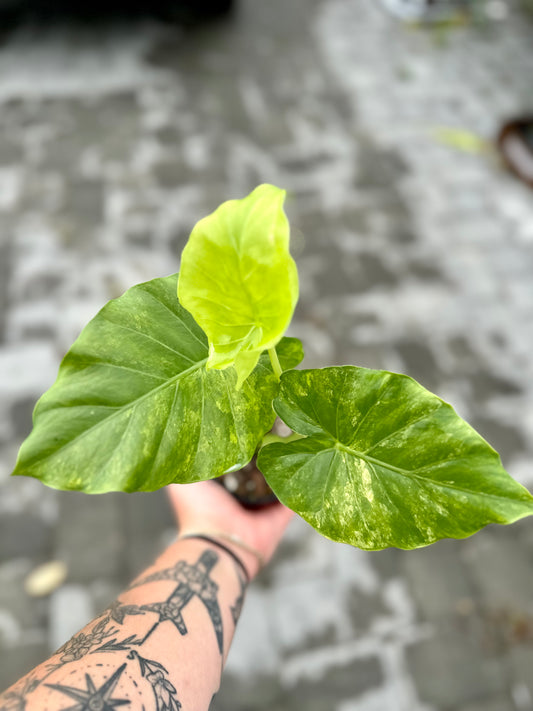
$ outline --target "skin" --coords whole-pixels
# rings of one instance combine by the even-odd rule
[[[247,584],[243,570],[229,553],[219,546],[197,538],[177,539],[110,607],[67,642],[46,661],[0,695],[0,711],[109,711],[122,708],[143,711],[206,711],[219,687],[221,675],[242,605]],[[179,524],[179,536],[202,532],[216,539],[214,532],[237,536],[248,546],[259,552],[266,562],[271,558],[293,513],[278,503],[256,512],[245,511],[224,489],[213,482],[168,486],[168,493]],[[217,539],[238,557],[251,581],[260,570],[257,556],[224,537]]]

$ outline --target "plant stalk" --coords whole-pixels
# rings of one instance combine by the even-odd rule
[[[283,436],[277,435],[272,432],[265,434],[260,446],[260,449],[265,446],[270,444],[277,443],[287,443],[298,440],[304,438],[304,436],[294,432],[287,436]]]
[[[275,346],[267,350],[268,352],[274,373],[278,381],[279,381],[283,371],[280,364]]]

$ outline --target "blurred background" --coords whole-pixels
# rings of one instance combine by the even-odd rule
[[[56,648],[110,602],[175,533],[164,494],[89,496],[51,491],[32,479],[9,478],[20,442],[30,430],[33,403],[55,378],[60,359],[84,325],[104,303],[138,282],[178,271],[181,250],[194,223],[225,199],[242,197],[263,181],[287,188],[294,250],[301,276],[301,297],[291,334],[304,340],[307,367],[348,363],[407,372],[448,401],[498,449],[511,475],[533,487],[533,192],[504,169],[494,143],[502,122],[533,110],[533,6],[528,0],[423,3],[404,0],[258,0],[137,3],[110,1],[74,11],[66,0],[0,0],[0,655],[0,688],[7,686]],[[527,519],[511,527],[491,527],[464,542],[447,541],[411,553],[389,550],[370,554],[324,540],[299,519],[294,521],[275,561],[250,590],[222,686],[212,710],[401,711],[525,711],[533,708],[533,523]],[[27,585],[28,575],[50,560],[66,565],[66,581],[38,596]]]

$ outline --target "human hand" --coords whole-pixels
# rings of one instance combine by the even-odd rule
[[[174,484],[167,487],[170,500],[178,521],[180,535],[184,536],[193,533],[204,533],[216,537],[216,532],[224,533],[230,538],[241,541],[247,547],[256,551],[259,556],[253,554],[237,544],[231,546],[234,551],[243,561],[252,579],[260,567],[259,559],[266,563],[272,556],[280,541],[293,513],[279,502],[258,510],[250,511],[242,507],[224,488],[213,481],[206,481],[192,484]],[[225,545],[228,539],[224,538]]]

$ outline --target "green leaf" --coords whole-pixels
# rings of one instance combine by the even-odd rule
[[[289,325],[298,297],[298,280],[296,266],[289,253],[289,225],[282,207],[286,192],[274,186],[265,184],[260,186],[244,199],[227,201],[214,212],[197,223],[182,254],[178,292],[180,301],[208,336],[209,344],[208,368],[224,369],[233,364],[237,370],[239,386],[254,368],[262,351],[276,345]]]
[[[279,499],[327,537],[365,549],[378,550],[390,546],[409,549],[426,545],[445,537],[464,538],[490,523],[509,523],[533,513],[533,496],[506,473],[497,454],[478,433],[459,417],[451,407],[407,376],[349,366],[292,372],[282,374],[279,396],[274,402],[275,410],[288,426],[306,438],[288,443],[270,444],[261,450],[257,464]]]
[[[236,390],[235,370],[223,371],[206,370],[208,350],[205,336],[188,312],[181,307],[176,296],[177,274],[135,286],[118,299],[109,302],[84,329],[62,362],[56,383],[38,402],[34,412],[34,429],[22,446],[14,474],[32,476],[55,488],[98,493],[109,491],[151,491],[172,482],[189,482],[212,478],[248,462],[265,432],[269,430],[275,418],[271,403],[278,386],[266,353],[240,392]],[[284,339],[277,347],[286,367],[294,367],[302,358],[301,344],[295,339]]]

